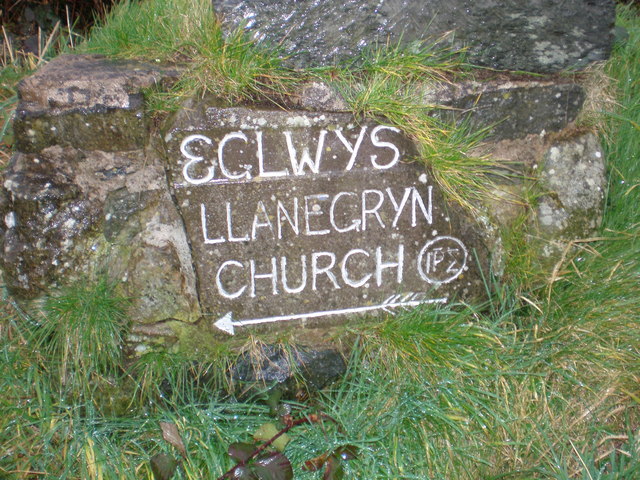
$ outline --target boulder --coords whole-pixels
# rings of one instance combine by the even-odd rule
[[[228,31],[241,28],[265,46],[278,48],[294,67],[324,66],[352,62],[364,51],[390,44],[410,44],[421,41],[436,42],[447,36],[445,44],[456,48],[468,47],[468,59],[471,63],[502,70],[548,73],[585,67],[589,62],[607,59],[614,37],[615,3],[611,0],[568,0],[560,2],[552,0],[449,0],[445,2],[437,0],[300,0],[291,3],[277,0],[213,0],[214,9],[220,14]]]

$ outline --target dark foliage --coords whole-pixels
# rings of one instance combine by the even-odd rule
[[[294,420],[290,415],[284,415],[281,419],[284,426],[270,438],[261,444],[254,442],[237,442],[229,445],[227,453],[237,463],[217,480],[229,479],[234,480],[293,480],[293,468],[289,459],[285,454],[274,449],[275,441],[293,428],[300,425],[317,423],[326,420],[336,423],[334,419],[324,414],[312,414]],[[317,471],[324,469],[323,480],[338,480],[344,478],[344,462],[357,458],[357,447],[350,445],[344,445],[322,454],[305,462],[302,470]],[[151,457],[150,464],[155,480],[171,480],[182,462],[169,454],[161,453]],[[169,422],[159,422],[164,440],[177,449],[183,459],[187,459],[187,450],[176,425]]]
[[[38,26],[44,31],[49,31],[58,19],[63,25],[67,25],[67,11],[69,16],[69,22],[77,31],[86,32],[93,24],[96,18],[102,17],[117,0],[30,0],[26,1],[6,0],[0,0],[2,8],[1,14],[3,26],[15,35],[26,36],[36,33]]]

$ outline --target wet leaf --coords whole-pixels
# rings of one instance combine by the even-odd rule
[[[170,480],[174,475],[178,465],[178,461],[172,456],[164,453],[160,453],[153,456],[150,461],[152,471],[155,480]]]
[[[266,441],[270,439],[278,433],[279,431],[275,424],[271,423],[262,424],[254,433],[253,438],[257,441]]]
[[[309,460],[305,461],[304,466],[301,468],[306,471],[318,471],[322,469],[328,459],[332,455],[328,453],[323,453],[325,454],[320,455]]]
[[[351,445],[344,445],[334,450],[334,455],[335,455],[344,461],[352,460],[358,457],[358,447]]]
[[[160,422],[160,425],[162,432],[163,439],[169,443],[177,449],[181,456],[186,458],[186,449],[182,439],[178,431],[177,427],[174,423],[166,422]]]
[[[269,441],[279,433],[279,429],[272,423],[265,423],[258,428],[252,437],[257,441]],[[283,434],[276,439],[271,445],[279,451],[284,451],[286,444],[290,441],[290,437],[286,434]]]
[[[256,445],[254,444],[243,442],[237,442],[230,445],[228,449],[228,454],[233,458],[239,462],[246,462],[256,450]]]
[[[233,480],[261,480],[249,467],[245,466],[237,466],[228,478],[230,478]]]
[[[331,461],[333,465],[335,459],[340,463],[340,461],[348,461],[357,458],[358,447],[351,445],[346,445],[335,448],[332,452],[326,452],[305,462],[302,470],[311,471],[319,471],[326,464]]]
[[[339,458],[332,454],[327,460],[325,464],[325,470],[323,476],[323,480],[340,480],[344,478],[343,462]]]
[[[281,453],[277,452],[269,452],[258,457],[252,467],[253,471],[257,474],[257,478],[261,480],[293,480],[293,470],[289,459]]]

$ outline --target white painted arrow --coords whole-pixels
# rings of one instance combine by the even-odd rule
[[[235,334],[234,327],[246,326],[250,325],[292,320],[303,319],[354,313],[362,313],[381,309],[388,312],[391,309],[415,307],[424,304],[447,303],[447,297],[432,299],[408,300],[416,295],[414,294],[406,295],[393,295],[380,304],[367,306],[346,308],[342,309],[319,311],[299,314],[285,315],[233,321],[232,312],[228,312],[215,322],[214,326],[223,331],[231,335]]]

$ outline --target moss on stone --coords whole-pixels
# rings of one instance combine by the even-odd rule
[[[76,148],[86,150],[98,150],[106,152],[125,151],[137,149],[144,147],[147,137],[146,121],[140,101],[139,108],[135,109],[103,109],[81,110],[58,114],[50,111],[33,113],[33,112],[18,111],[14,122],[15,144],[16,149],[25,153],[36,153],[52,145],[70,146]]]

